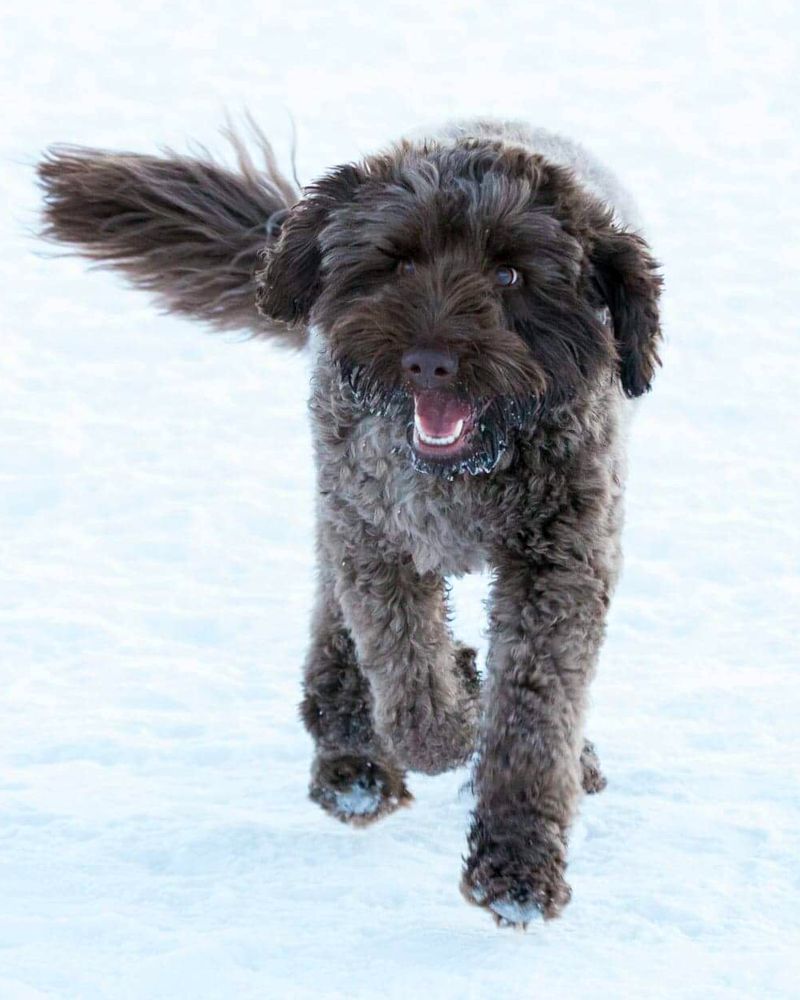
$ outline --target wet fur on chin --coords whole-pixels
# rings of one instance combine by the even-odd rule
[[[264,170],[257,169],[234,136],[239,168],[226,168],[205,156],[155,156],[55,146],[40,165],[46,236],[120,272],[172,312],[301,347],[312,337],[311,413],[317,481],[317,586],[300,715],[316,746],[310,795],[338,820],[362,826],[411,803],[404,772],[436,773],[475,760],[472,785],[476,798],[461,886],[464,896],[508,926],[557,915],[571,896],[565,877],[568,835],[581,793],[600,791],[606,782],[583,729],[588,687],[595,670],[620,564],[626,399],[647,392],[658,365],[660,276],[645,239],[622,223],[620,186],[577,144],[518,123],[476,121],[447,127],[431,139],[407,140],[363,161],[336,167],[298,195],[279,172],[263,136]],[[477,414],[468,452],[440,462],[413,447],[414,392],[402,363],[406,352],[433,342],[459,360],[447,390]],[[489,670],[481,691],[474,652],[451,635],[446,576],[490,567]],[[498,288],[493,276],[504,265],[522,276],[515,288]]]

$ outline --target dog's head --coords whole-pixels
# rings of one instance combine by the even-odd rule
[[[547,406],[573,397],[605,378],[618,379],[626,395],[637,396],[648,390],[657,362],[659,276],[644,240],[615,226],[610,211],[579,188],[569,172],[523,150],[472,139],[451,147],[404,144],[360,164],[339,167],[311,186],[288,217],[259,277],[258,304],[263,314],[277,320],[318,324],[350,389],[366,408],[383,411],[408,424],[412,457],[419,470],[448,474],[487,471],[493,468],[515,429],[537,418]]]

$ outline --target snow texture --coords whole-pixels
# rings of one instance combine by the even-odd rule
[[[786,998],[800,996],[798,619],[800,615],[798,248],[798,7],[788,2],[565,3],[329,0],[60,4],[36,1],[3,6],[0,40],[2,95],[2,363],[0,367],[0,994],[1,1000],[275,998]],[[142,295],[73,259],[46,257],[33,235],[38,197],[30,168],[41,148],[57,140],[146,151],[195,139],[220,152],[217,124],[247,105],[287,159],[295,120],[301,180],[423,123],[478,113],[524,118],[579,138],[633,189],[667,276],[664,367],[637,417],[632,439],[624,574],[595,686],[589,729],[610,781],[604,794],[586,800],[572,838],[569,873],[575,896],[563,919],[519,933],[497,930],[485,913],[463,903],[457,888],[469,800],[458,796],[467,772],[411,780],[417,802],[366,831],[338,825],[305,798],[311,748],[296,711],[312,587],[312,473],[305,413],[306,361],[262,343],[210,337],[192,324],[159,316]],[[458,634],[482,645],[484,579],[456,583]]]

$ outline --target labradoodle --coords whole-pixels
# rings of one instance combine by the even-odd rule
[[[331,170],[299,194],[281,175],[263,136],[264,166],[257,168],[236,136],[239,170],[226,170],[208,158],[144,155],[55,146],[38,167],[45,194],[45,235],[119,271],[171,310],[223,329],[245,329],[313,352],[310,404],[316,468],[318,584],[304,679],[303,721],[316,743],[310,796],[335,818],[361,826],[410,802],[405,769],[434,774],[473,760],[475,802],[462,881],[462,893],[507,926],[558,914],[571,896],[565,877],[567,835],[582,791],[597,791],[606,783],[583,729],[588,686],[595,670],[620,561],[625,433],[630,401],[648,390],[658,363],[660,277],[627,195],[612,175],[575,142],[522,124],[477,119],[406,137],[385,151]],[[446,578],[489,566],[492,572],[487,679],[481,690],[473,651],[457,642],[448,625]]]

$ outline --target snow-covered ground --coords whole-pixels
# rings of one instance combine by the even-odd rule
[[[800,849],[798,620],[800,616],[798,245],[800,193],[797,103],[799,15],[791,2],[560,3],[329,0],[56,4],[33,0],[1,14],[2,190],[0,409],[0,999],[232,998],[748,998],[800,996]],[[217,123],[247,105],[286,156],[295,116],[302,180],[426,120],[478,112],[518,115],[577,135],[618,170],[637,194],[667,277],[665,366],[639,415],[632,442],[625,573],[612,615],[589,722],[611,784],[585,804],[574,834],[569,875],[575,897],[562,920],[521,933],[497,931],[486,914],[462,903],[457,886],[469,802],[458,795],[466,772],[413,780],[415,806],[364,832],[335,825],[304,797],[311,746],[295,715],[310,598],[312,480],[304,412],[305,362],[261,343],[211,337],[187,323],[158,316],[143,296],[76,260],[39,257],[31,163],[47,142],[62,140],[147,151],[196,139],[218,150]],[[482,579],[456,585],[459,633],[480,642]]]

